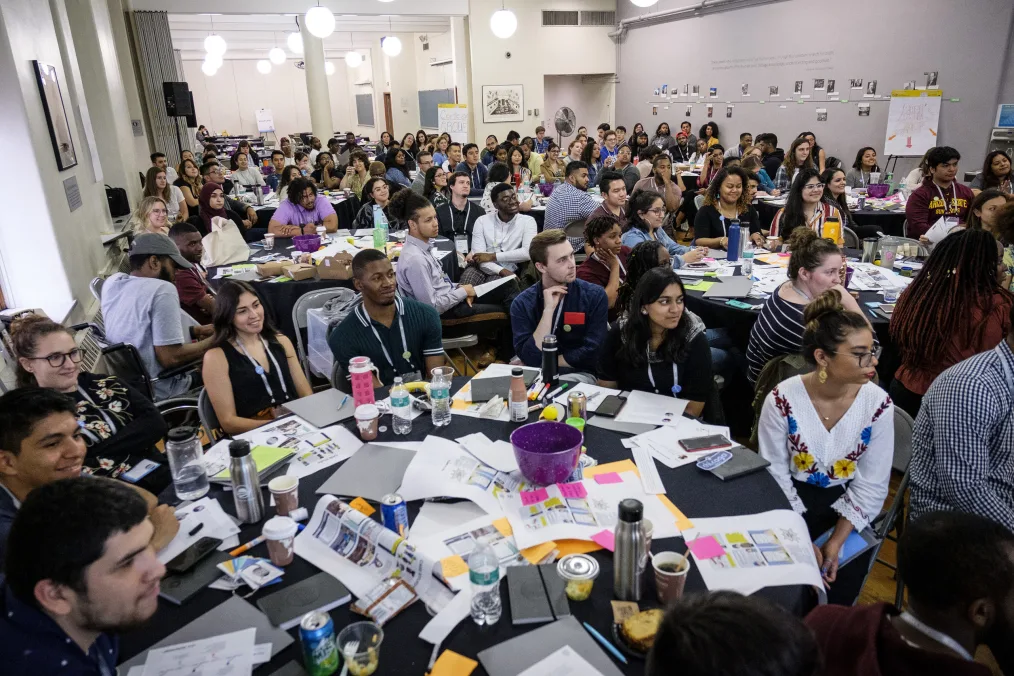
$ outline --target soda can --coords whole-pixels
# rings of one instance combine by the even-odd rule
[[[407,536],[408,528],[408,523],[407,506],[405,502],[399,494],[394,493],[383,496],[381,503],[381,520],[384,527],[398,534],[403,538]]]
[[[571,392],[568,397],[568,418],[580,418],[583,420],[587,420],[587,396],[582,392]]]
[[[858,198],[858,210],[862,210],[865,208],[866,204],[866,199],[863,195]]]
[[[299,636],[303,651],[305,669],[310,676],[330,676],[339,670],[340,661],[333,621],[328,613],[317,611],[313,611],[305,615],[300,622],[299,629]]]

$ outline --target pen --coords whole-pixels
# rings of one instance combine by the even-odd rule
[[[624,664],[628,664],[628,660],[621,654],[617,648],[596,630],[586,622],[581,623],[589,633],[618,660]]]
[[[338,408],[339,410],[343,408],[349,397],[350,396],[346,394],[343,398]]]
[[[230,551],[229,556],[234,557],[240,555],[265,541],[266,539],[264,535],[262,535],[237,548]]]
[[[439,653],[441,645],[439,642],[434,645],[430,660],[427,669],[432,670]]]
[[[536,398],[536,400],[541,401],[546,395],[551,385],[551,384],[547,382]]]
[[[558,395],[565,391],[570,385],[565,383],[549,394],[547,398],[551,400],[555,399]]]
[[[198,533],[204,526],[204,525],[203,521],[195,527],[190,531],[188,533],[188,537],[192,537]]]

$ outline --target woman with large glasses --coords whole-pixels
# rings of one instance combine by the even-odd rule
[[[684,306],[685,292],[683,283],[672,269],[658,267],[648,271],[639,281],[633,295],[627,320],[622,326],[617,322],[608,333],[600,356],[598,385],[608,388],[645,391],[687,400],[686,412],[695,416],[701,416],[714,384],[711,363],[711,355],[703,321]]]
[[[824,224],[830,219],[837,218],[839,222],[837,244],[841,247],[844,243],[842,226],[847,222],[837,207],[823,199],[825,187],[818,172],[812,168],[804,168],[798,173],[789,191],[785,206],[776,213],[772,221],[769,236],[779,238],[778,244],[789,237],[796,228],[805,227],[823,236]]]
[[[427,198],[435,208],[442,206],[450,202],[450,192],[448,186],[447,172],[441,166],[433,166],[426,172],[424,186],[423,196]]]
[[[768,469],[792,506],[805,519],[831,604],[852,605],[868,572],[870,551],[840,568],[838,556],[852,531],[862,532],[880,512],[887,494],[894,449],[894,406],[889,396],[875,382],[877,355],[873,331],[864,317],[843,307],[837,290],[828,290],[810,302],[803,315],[802,355],[814,369],[803,376],[794,376],[778,384],[765,398],[758,425],[759,453],[771,463]]]
[[[901,363],[890,386],[890,392],[896,403],[914,418],[918,413],[924,395],[938,375],[951,366],[972,356],[995,348],[1010,331],[1010,315],[1014,296],[1002,286],[997,274],[1002,268],[1002,245],[987,231],[967,229],[950,235],[936,245],[920,272],[899,298],[890,326],[892,338],[901,356]]]
[[[628,229],[622,238],[622,245],[632,248],[643,241],[656,241],[667,249],[672,258],[672,267],[678,269],[692,263],[700,262],[707,250],[699,248],[694,249],[675,243],[661,227],[666,213],[666,207],[661,194],[650,190],[640,190],[635,193],[628,209]]]
[[[67,394],[77,402],[77,416],[87,448],[85,467],[89,473],[119,478],[144,460],[158,463],[156,469],[145,475],[138,484],[157,494],[172,481],[165,458],[155,447],[168,431],[167,424],[149,399],[116,376],[95,374],[81,371],[82,354],[69,330],[46,317],[30,314],[13,322],[11,336],[17,359],[17,382],[20,387],[34,385]]]

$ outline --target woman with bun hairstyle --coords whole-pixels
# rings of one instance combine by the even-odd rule
[[[77,417],[87,451],[84,467],[90,474],[117,478],[145,459],[159,463],[160,467],[143,477],[137,484],[157,494],[172,481],[165,458],[155,447],[168,431],[168,425],[150,400],[125,382],[115,376],[86,372],[79,369],[83,354],[76,344],[73,334],[65,327],[41,315],[30,314],[14,321],[11,328],[11,339],[17,359],[17,383],[19,387],[35,385],[65,393],[77,403]]]
[[[781,285],[766,301],[751,331],[747,352],[749,382],[754,383],[768,361],[785,354],[796,354],[801,351],[805,324],[803,316],[806,305],[828,290],[834,290],[847,311],[864,316],[856,301],[840,284],[840,270],[843,260],[841,252],[836,245],[827,240],[819,238],[814,231],[804,228],[796,228],[789,240],[791,255],[787,272],[789,280]]]
[[[795,511],[803,515],[813,541],[830,531],[830,537],[814,549],[831,604],[853,605],[869,567],[869,552],[839,570],[839,553],[850,533],[863,531],[880,512],[887,494],[894,449],[894,406],[890,397],[873,381],[878,361],[873,331],[863,316],[842,306],[840,294],[834,289],[824,292],[807,305],[803,318],[802,354],[814,371],[782,381],[766,396],[758,424],[759,454],[771,463],[768,469]]]
[[[1014,295],[1002,287],[1002,245],[987,231],[976,229],[967,229],[949,235],[934,247],[922,270],[900,296],[890,324],[892,339],[901,356],[901,363],[889,388],[896,403],[914,418],[918,415],[922,399],[937,376],[951,366],[972,356],[992,349],[998,345],[1011,330],[1010,316]]]

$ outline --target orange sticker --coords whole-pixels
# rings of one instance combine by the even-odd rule
[[[603,473],[609,473],[614,472],[619,473],[631,471],[640,476],[636,466],[632,460],[627,459],[620,461],[592,466],[584,469],[584,478],[590,478]]]
[[[560,558],[569,554],[588,553],[603,549],[600,545],[594,542],[582,540],[569,539],[557,541],[556,546]]]
[[[451,578],[469,573],[468,565],[460,555],[451,555],[440,560],[444,578]]]
[[[444,650],[434,664],[434,665],[428,676],[469,676],[479,664],[476,661],[449,650]]]
[[[530,564],[537,565],[556,548],[556,543],[552,541],[544,543],[521,550],[520,553]]]
[[[375,513],[376,510],[366,501],[361,497],[357,497],[349,503],[350,506],[365,515],[370,516]]]
[[[693,528],[693,523],[664,495],[657,495],[658,498],[662,503],[676,518],[676,524],[679,529],[683,531]]]
[[[512,528],[507,518],[503,517],[493,522],[493,525],[503,537],[511,537],[513,534]]]

